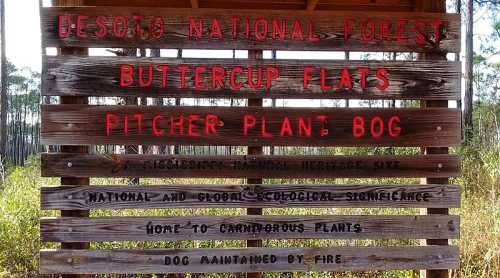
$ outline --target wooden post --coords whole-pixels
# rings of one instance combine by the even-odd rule
[[[446,0],[441,0],[431,1],[419,0],[417,3],[417,11],[422,12],[427,12],[446,13]],[[421,278],[448,278],[450,272],[446,269],[441,270],[421,270],[420,275]],[[424,54],[420,54],[418,57],[419,60],[447,60],[446,53],[428,53]],[[450,150],[446,147],[438,148],[422,147],[422,153],[427,155],[440,154],[448,154]],[[428,215],[436,214],[449,215],[449,208],[427,208],[425,209],[421,209],[421,214]],[[438,101],[421,101],[421,107],[425,108],[428,107],[448,107],[448,100],[440,100]],[[427,177],[422,180],[422,183],[427,184],[449,184],[449,178],[431,178]],[[448,239],[426,239],[422,241],[422,245],[448,245]]]
[[[263,59],[263,50],[248,50],[248,59]],[[248,155],[263,155],[263,147],[248,147]],[[247,240],[247,247],[263,247],[262,240]],[[263,105],[263,99],[248,99],[248,106],[253,106],[257,107]],[[247,215],[262,215],[262,208],[247,208]],[[263,179],[247,179],[247,184],[262,184]],[[263,273],[248,273],[247,276],[249,278],[261,278]]]
[[[61,177],[61,185],[89,185],[90,178]],[[61,48],[57,50],[59,55],[88,55],[88,48]],[[88,97],[60,97],[60,104],[88,104]],[[89,148],[86,146],[61,146],[61,153],[80,153],[85,154],[89,152]],[[87,242],[76,242],[74,243],[61,243],[61,249],[89,249],[90,244]],[[69,210],[65,211],[61,211],[61,217],[89,217],[91,211],[76,211]],[[85,4],[83,0],[53,0],[53,5],[62,6],[77,6]],[[63,275],[62,278],[90,278],[92,275],[82,274],[75,275]],[[72,167],[69,163],[67,166]]]

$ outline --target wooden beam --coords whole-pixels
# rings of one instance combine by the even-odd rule
[[[62,47],[58,49],[58,55],[79,55],[84,56],[88,55],[88,48],[72,47]],[[61,184],[66,184],[78,186],[90,185],[90,178],[78,178],[65,176],[61,176],[60,179]],[[89,249],[91,243],[87,242],[68,242],[66,243],[61,243],[61,250],[67,249],[67,251]],[[89,210],[61,210],[61,217],[76,217],[87,218],[91,215]],[[61,146],[60,151],[62,153],[68,153],[88,154],[89,150],[89,146]],[[88,104],[88,97],[75,97],[67,96],[60,98],[60,104]],[[51,4],[58,6],[75,6],[84,5],[86,1],[80,0],[53,0]],[[63,278],[90,278],[91,275],[81,272],[77,272],[60,276]]]
[[[434,1],[430,1],[418,0],[416,3],[416,12],[430,12],[446,14],[446,1],[442,0]],[[449,272],[448,268],[442,268],[438,269],[425,269],[420,271],[420,278],[445,278],[449,277]],[[435,52],[431,52],[427,54],[420,54],[417,60],[445,61],[447,58],[445,53],[437,51]],[[449,209],[445,208],[421,208],[421,214],[426,215],[445,215],[449,214]],[[422,153],[426,155],[446,154],[450,153],[448,148],[435,148],[428,146],[422,148]],[[422,101],[420,106],[424,108],[435,107],[448,108],[448,101]],[[421,241],[422,245],[432,245],[446,247],[449,243],[447,239],[426,239]],[[449,184],[449,178],[436,178],[428,177],[422,180],[422,184],[442,184],[444,185]]]
[[[319,1],[320,0],[307,0],[307,5],[306,10],[309,11],[313,11],[316,7]]]
[[[122,250],[118,249],[106,250],[42,250],[40,258],[40,273],[45,274],[86,272],[92,274],[108,273],[125,274],[174,273],[201,273],[246,272],[252,271],[263,272],[282,272],[286,271],[297,272],[324,271],[364,271],[410,269],[435,269],[458,268],[459,262],[458,248],[453,246],[435,246],[415,247],[345,247],[323,248],[286,248],[282,249],[272,248],[220,249],[211,248],[207,249],[200,248],[194,249],[166,249]],[[185,262],[179,264],[173,263],[174,257],[181,258]],[[258,263],[252,258],[259,258]],[[220,260],[221,256],[227,261]]]
[[[190,0],[191,4],[191,7],[196,9],[199,8],[199,1],[197,0]]]

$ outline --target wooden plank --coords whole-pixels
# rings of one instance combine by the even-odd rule
[[[112,273],[120,274],[149,273],[188,273],[193,272],[210,273],[233,272],[283,272],[288,271],[298,272],[321,271],[365,271],[407,269],[427,269],[458,268],[459,263],[458,248],[451,246],[428,246],[424,247],[346,247],[324,248],[289,248],[285,249],[263,248],[233,249],[157,249],[135,250],[41,250],[40,269],[40,274],[67,273],[87,273],[91,274]]]
[[[327,10],[338,10],[351,11],[355,10],[366,11],[366,10],[391,12],[398,11],[413,11],[415,5],[414,1],[408,0],[379,0],[375,1],[371,0],[322,0],[318,5],[316,9]],[[289,10],[294,9],[303,11],[305,4],[304,0],[213,0],[200,0],[202,8],[233,9],[262,9]],[[123,0],[119,2],[112,0],[86,0],[85,4],[89,6],[123,6],[128,7],[132,6],[143,7],[157,7],[186,8],[191,7],[187,0],[164,0],[160,1],[154,0]]]
[[[275,61],[263,60],[193,59],[144,58],[116,57],[67,57],[45,56],[44,63],[42,94],[61,96],[113,96],[170,97],[285,98],[368,99],[460,99],[461,64],[457,62],[366,61],[303,61],[297,60]],[[249,84],[248,72],[252,73],[252,88]],[[345,70],[347,74],[344,82],[340,82]],[[262,75],[260,83],[256,76]]]
[[[56,209],[86,210],[91,209],[179,208],[278,208],[301,207],[309,208],[338,207],[354,208],[381,207],[399,208],[414,207],[418,208],[427,207],[437,208],[460,207],[460,191],[459,186],[453,185],[308,185],[288,185],[151,185],[146,187],[142,186],[73,186],[41,187],[41,208],[45,210]]]
[[[182,156],[156,155],[94,155],[72,154],[42,154],[42,176],[47,177],[67,176],[82,177],[170,177],[185,178],[189,177],[220,178],[239,178],[243,177],[258,178],[329,178],[352,177],[366,178],[387,177],[426,177],[457,176],[460,168],[459,156],[453,155],[405,156],[262,156]]]
[[[77,218],[42,218],[40,223],[41,233],[41,240],[47,242],[64,242],[87,241],[95,242],[112,241],[142,241],[213,240],[303,239],[418,239],[429,238],[440,239],[459,238],[459,216],[361,216],[357,215],[341,216],[274,216],[248,215],[246,216],[196,216],[174,217],[113,217],[91,218],[84,220]]]
[[[307,11],[232,10],[210,9],[183,9],[127,7],[52,7],[42,9],[41,14],[43,45],[47,47],[68,46],[91,47],[165,48],[228,49],[275,49],[298,50],[372,51],[401,52],[407,51],[424,52],[435,50],[447,52],[460,52],[460,16],[453,14],[368,12],[324,11],[311,12]],[[140,29],[134,16],[141,18]],[[246,35],[247,17],[250,32]],[[202,29],[198,26],[199,20],[203,20]],[[285,30],[282,38],[276,35]],[[285,20],[285,28],[280,25]],[[78,19],[80,15],[80,24],[76,24]],[[198,38],[197,30],[201,31]]]
[[[132,106],[42,105],[41,144],[54,145],[62,144],[79,145],[83,144],[150,145],[161,145],[166,144],[187,145],[310,146],[409,146],[456,146],[461,143],[460,128],[460,109],[422,109],[416,108],[394,109],[375,109],[361,108],[357,109],[331,108],[277,108],[243,107],[236,109],[229,107],[173,107],[152,106],[144,107]]]

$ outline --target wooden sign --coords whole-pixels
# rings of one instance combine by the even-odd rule
[[[260,239],[390,239],[458,238],[459,220],[457,216],[239,216],[235,217],[227,216],[186,216],[182,217],[113,217],[84,219],[78,218],[41,218],[41,241],[64,242],[138,241],[185,240],[237,240]]]
[[[231,249],[154,249],[132,250],[45,250],[41,251],[41,260],[40,273],[45,274],[90,274],[111,273],[121,274],[180,273],[210,273],[233,272],[298,272],[321,271],[365,271],[411,269],[438,269],[457,268],[459,259],[458,248],[453,246],[426,246],[424,247],[346,247],[324,248],[289,248],[285,249],[265,248]]]
[[[83,145],[100,144],[143,145],[192,145],[307,146],[454,146],[461,144],[460,109],[359,109],[299,108],[275,108],[219,107],[215,109],[211,107],[108,106],[66,105],[43,105],[42,110],[42,121],[41,136],[43,145]]]
[[[73,186],[41,187],[41,208],[47,210],[53,209],[62,210],[119,209],[150,208],[281,208],[297,207],[312,208],[335,207],[357,208],[372,207],[415,207],[419,208],[456,207],[460,207],[460,190],[458,186],[452,185],[310,185],[183,185],[129,186]]]
[[[175,59],[156,59],[113,57],[82,57],[48,56],[44,58],[43,95],[78,96],[119,96],[164,97],[287,98],[371,99],[459,99],[461,72],[460,62],[358,61],[294,61],[236,60],[220,59],[216,60],[198,59],[181,60]]]
[[[448,100],[460,100],[461,64],[456,62],[442,61],[262,60],[261,50],[395,52],[425,53],[434,56],[460,52],[460,16],[444,13],[328,11],[183,9],[148,7],[116,7],[114,1],[109,7],[50,7],[41,9],[42,47],[59,47],[61,56],[43,56],[42,95],[62,97],[59,105],[42,105],[41,142],[47,145],[61,145],[61,152],[42,154],[42,177],[63,177],[61,186],[41,188],[41,206],[43,210],[61,210],[61,217],[40,219],[41,241],[62,243],[60,250],[41,250],[40,273],[60,275],[190,273],[251,272],[369,271],[411,269],[439,270],[428,275],[444,277],[441,270],[459,267],[458,247],[439,246],[459,237],[460,217],[448,215],[448,208],[460,207],[460,188],[456,185],[439,184],[460,173],[460,157],[447,153],[448,147],[461,144],[461,110],[446,107]],[[154,249],[86,249],[92,242],[222,240],[247,240],[247,246],[261,246],[259,240],[283,240],[287,239],[354,240],[427,240],[432,246],[298,248]],[[249,59],[177,59],[134,57],[84,57],[86,47],[144,49],[249,49]],[[88,145],[156,146],[247,146],[249,155],[196,156],[140,154],[88,154]],[[349,147],[417,147],[425,149],[425,155],[352,155],[294,156],[262,155],[262,146]],[[88,97],[193,98],[249,98],[248,107],[208,107],[128,105],[88,105]],[[421,108],[326,108],[316,107],[292,108],[260,107],[263,99],[420,100]],[[263,215],[261,208],[426,208],[431,215]],[[89,185],[89,180],[97,177],[126,178],[246,178],[249,184],[106,185]],[[376,185],[364,184],[261,184],[263,179],[382,178],[434,178],[427,184]],[[130,209],[157,209],[157,216],[88,217],[93,209],[117,210]],[[171,209],[247,209],[249,215],[198,215]],[[413,3],[407,7],[414,11],[418,5]]]
[[[135,48],[183,48],[206,49],[265,49],[303,50],[360,51],[413,52],[441,51],[446,52],[460,52],[460,16],[452,14],[364,12],[326,11],[307,12],[303,11],[228,10],[214,9],[179,9],[132,7],[55,7],[42,9],[41,14],[43,44],[47,47],[98,47]]]
[[[100,155],[60,153],[42,154],[42,176],[47,177],[65,176],[70,177],[169,177],[239,178],[243,177],[258,178],[325,178],[358,177],[362,178],[373,177],[452,177],[457,176],[460,170],[460,164],[459,157],[455,155],[397,156],[268,156],[201,156],[137,155]]]

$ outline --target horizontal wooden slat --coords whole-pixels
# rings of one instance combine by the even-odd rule
[[[40,274],[91,274],[114,273],[122,274],[147,273],[188,273],[192,272],[203,273],[236,272],[297,272],[320,271],[363,271],[409,269],[448,269],[457,268],[459,263],[458,248],[453,246],[427,246],[423,247],[346,247],[324,248],[292,248],[282,249],[260,248],[236,249],[166,249],[132,250],[42,250],[40,261]]]
[[[460,52],[460,16],[453,14],[367,12],[325,11],[308,12],[304,11],[234,10],[208,9],[183,9],[124,7],[83,7],[77,8],[54,7],[42,9],[41,14],[43,45],[50,47],[94,47],[175,48],[216,49],[271,49],[304,50],[371,51],[424,52],[431,51]],[[194,20],[204,19],[202,37],[196,37],[194,29],[189,26],[190,18]],[[273,39],[273,33],[278,34],[282,29],[282,20],[286,20],[285,39]],[[134,16],[144,17],[141,21],[142,31],[136,31],[137,24]],[[72,25],[63,20],[59,30],[59,19],[60,15],[70,17]],[[213,19],[217,19],[221,32],[221,37],[213,33],[218,23],[213,23]],[[155,26],[162,25],[158,19],[152,24],[154,17],[163,19],[163,31]],[[249,18],[249,36],[246,35],[246,22]],[[71,33],[66,37],[66,26],[71,26]],[[234,18],[237,18],[236,28],[233,29]],[[273,30],[274,25],[279,26],[280,30]],[[124,24],[129,28],[128,32],[123,28]],[[123,24],[121,15],[127,23]],[[81,34],[77,36],[78,26]],[[81,24],[77,24],[79,15]]]
[[[453,238],[459,238],[459,218],[455,216],[365,216],[348,215],[350,216],[197,216],[175,217],[115,217],[80,219],[82,218],[42,218],[40,223],[41,231],[41,240],[51,242],[82,242],[127,241],[194,240],[238,240],[261,239],[419,239],[430,238],[434,239]]]
[[[362,178],[377,177],[453,177],[458,175],[460,168],[459,156],[453,155],[387,156],[244,156],[185,156],[153,155],[93,155],[50,153],[44,153],[42,157],[42,176],[47,177],[174,177],[182,178],[205,177],[236,178],[240,177],[259,178],[323,178],[356,177]]]
[[[309,207],[431,207],[460,207],[460,190],[458,186],[452,185],[156,185],[154,186],[73,186],[41,187],[41,209],[74,210],[109,209],[153,208],[205,208],[209,207],[214,208],[232,207],[237,208],[268,207],[266,208]]]
[[[41,136],[43,145],[94,145],[105,144],[128,145],[190,145],[309,146],[455,146],[461,144],[460,125],[460,109],[434,108],[425,109],[413,108],[402,109],[326,108],[309,108],[203,107],[119,106],[55,105],[43,105]]]
[[[107,96],[176,97],[285,98],[371,99],[459,99],[461,71],[460,63],[450,62],[368,61],[268,61],[215,59],[217,60],[195,59],[160,59],[113,57],[85,57],[49,56],[44,59],[43,87],[42,94],[47,95],[72,96]],[[346,68],[349,72],[346,82],[339,90],[341,77]],[[248,83],[249,70],[252,74],[252,82],[259,85],[255,88],[250,87]],[[188,68],[185,78],[181,78],[181,69]],[[222,74],[221,79],[214,79],[213,74]],[[236,77],[232,79],[232,72],[241,71]],[[204,70],[200,74],[196,74],[196,68]],[[203,79],[196,84],[196,75]],[[257,78],[260,73],[263,77],[260,83]],[[352,90],[347,89],[352,81]],[[232,85],[231,79],[238,84]],[[131,76],[133,81],[127,82]],[[376,76],[383,73],[384,77]],[[387,88],[379,87],[386,84]],[[127,72],[134,72],[130,76]],[[307,86],[303,84],[307,79]],[[139,81],[140,75],[143,83]]]
[[[415,3],[410,0],[380,0],[376,1],[368,0],[320,0],[315,10],[348,10],[346,11],[359,10],[364,11],[368,9],[372,11],[413,11],[415,7]],[[302,10],[306,9],[305,0],[216,0],[199,0],[200,8],[247,9],[274,9],[289,10],[291,9]],[[160,1],[154,0],[123,0],[119,2],[112,0],[86,0],[84,5],[93,6],[133,6],[144,7],[144,6],[153,7],[190,8],[191,4],[189,0],[164,0]]]

